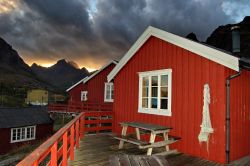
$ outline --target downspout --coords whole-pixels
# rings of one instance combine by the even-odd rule
[[[227,76],[226,83],[226,163],[229,164],[230,162],[230,81],[235,78],[241,75],[241,68],[238,73],[234,75],[232,75],[228,77]]]

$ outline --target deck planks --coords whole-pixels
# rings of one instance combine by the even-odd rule
[[[118,147],[119,141],[114,139],[111,136],[102,134],[99,135],[88,135],[83,138],[80,142],[79,149],[75,149],[75,159],[76,160],[72,161],[69,160],[68,164],[71,166],[109,166],[109,162],[110,156],[119,154],[138,155],[145,155],[147,150],[143,149],[138,149],[137,146],[129,144],[124,143],[124,148],[119,150]],[[166,158],[171,166],[223,166],[219,164],[209,161],[195,157],[190,156],[183,154],[174,154],[166,156]],[[165,150],[163,149],[165,148],[158,148],[153,151],[153,153],[157,153]],[[125,159],[124,162],[128,162]]]

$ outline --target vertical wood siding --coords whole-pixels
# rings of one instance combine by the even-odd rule
[[[22,142],[10,143],[11,137],[11,128],[4,128],[0,129],[1,140],[0,143],[0,154],[4,154],[10,151],[11,150],[26,144],[29,143],[31,144],[34,143],[39,140],[44,139],[53,134],[53,124],[39,124],[37,125],[36,126],[36,133],[35,140],[26,141]]]
[[[104,94],[105,84],[107,81],[107,76],[115,66],[114,64],[111,64],[103,70],[91,79],[86,83],[85,84],[81,83],[69,91],[69,101],[78,102],[82,102],[81,99],[81,91],[88,91],[88,99],[86,102],[103,104],[104,102]],[[111,102],[110,104],[112,104]]]
[[[226,91],[225,86],[225,67],[181,48],[151,36],[148,40],[137,52],[121,70],[114,79],[115,95],[113,108],[115,112],[115,132],[120,132],[121,130],[119,122],[128,121],[140,121],[164,125],[173,126],[172,135],[180,136],[182,138],[179,142],[172,146],[172,148],[176,148],[181,152],[197,156],[218,162],[225,163],[225,102],[226,100],[225,95]],[[139,72],[172,68],[172,117],[147,114],[142,113],[138,113],[138,95],[139,79],[138,72]],[[198,136],[202,119],[203,97],[203,88],[205,83],[208,83],[210,87],[211,99],[210,110],[212,126],[214,128],[214,132],[210,137],[208,145],[204,143],[199,143]]]
[[[249,139],[250,133],[250,71],[245,71],[243,70],[242,74],[238,77],[232,80],[231,83],[231,94],[230,98],[231,102],[231,149],[231,156],[230,154],[232,160],[235,160],[250,154],[250,137]],[[228,76],[236,73],[228,69],[227,72]]]
[[[114,64],[111,64],[102,71],[97,75],[91,79],[87,82],[88,96],[88,102],[100,103],[104,103],[104,94],[105,84],[107,81],[107,76],[115,66]]]
[[[87,85],[82,83],[79,84],[73,88],[69,91],[69,101],[72,102],[81,102],[81,91],[83,91],[87,90]]]

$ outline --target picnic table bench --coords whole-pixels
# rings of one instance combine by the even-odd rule
[[[178,141],[180,139],[178,138],[169,138],[168,132],[173,128],[171,127],[161,126],[159,125],[151,124],[140,122],[124,122],[120,123],[122,127],[122,132],[120,136],[116,136],[113,138],[120,140],[119,147],[119,149],[123,148],[124,142],[125,142],[137,145],[139,149],[147,149],[147,155],[151,155],[152,153],[153,148],[162,147],[164,147],[165,145],[166,151],[167,153],[176,152],[176,150],[170,151],[169,148],[169,144],[171,144]],[[129,135],[127,135],[127,131],[128,127],[130,127],[135,128],[136,136],[136,138],[134,138]],[[149,142],[141,140],[141,132],[145,133],[145,132],[150,134],[150,138]],[[164,139],[165,140],[161,141],[155,142],[156,135],[162,135]]]

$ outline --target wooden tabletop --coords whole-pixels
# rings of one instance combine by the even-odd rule
[[[172,127],[166,126],[164,126],[153,124],[141,122],[121,122],[120,124],[123,126],[128,126],[138,128],[145,130],[153,131],[166,130],[172,129]]]

